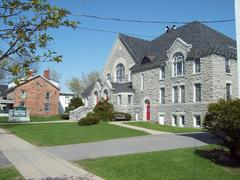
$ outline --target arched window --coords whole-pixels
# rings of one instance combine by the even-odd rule
[[[173,76],[179,76],[184,74],[184,57],[182,53],[180,52],[178,52],[174,55],[173,60]]]
[[[120,64],[117,65],[116,70],[116,78],[117,82],[122,82],[124,80],[125,76],[125,70],[124,65],[120,63]]]
[[[104,89],[106,90],[103,91],[105,100],[108,100],[108,94],[109,96],[108,91],[109,90]]]
[[[111,81],[111,74],[109,73],[108,72],[107,77],[106,79]]]

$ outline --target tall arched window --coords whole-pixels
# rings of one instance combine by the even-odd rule
[[[120,64],[117,65],[116,70],[116,78],[117,82],[122,82],[124,80],[125,76],[125,70],[124,65],[120,63]]]
[[[173,76],[179,76],[184,74],[184,57],[182,53],[180,52],[178,52],[174,55],[173,60]]]

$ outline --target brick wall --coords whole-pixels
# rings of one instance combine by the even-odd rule
[[[54,115],[58,114],[59,106],[59,89],[58,89],[40,76],[32,80],[17,87],[12,91],[8,93],[8,97],[12,98],[14,101],[14,106],[20,106],[21,102],[24,102],[25,106],[29,111],[30,109],[30,115],[37,115],[41,116],[46,115]],[[45,111],[45,103],[49,103],[50,107],[49,111]],[[20,95],[22,90],[27,92],[26,93],[26,97],[24,98]],[[46,100],[46,93],[49,92],[50,96],[49,100]]]

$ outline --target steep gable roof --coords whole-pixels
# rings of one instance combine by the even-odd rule
[[[12,91],[16,88],[22,86],[22,85],[27,83],[39,77],[43,79],[57,89],[60,90],[60,88],[58,84],[59,83],[57,83],[53,81],[48,79],[41,75],[38,75],[31,77],[21,82],[20,83],[20,84],[9,88],[7,91],[8,92]]]
[[[194,22],[187,24],[169,32],[162,35],[156,38],[151,41],[148,41],[128,36],[124,35],[120,35],[131,53],[134,55],[136,64],[132,69],[133,72],[136,72],[157,67],[161,65],[166,60],[167,56],[167,51],[178,37],[187,43],[192,45],[192,49],[188,54],[188,58],[195,57],[201,57],[206,55],[212,53],[218,54],[223,56],[236,59],[236,41],[217,31],[199,22],[195,21]],[[149,56],[150,55],[156,57],[150,62],[145,64],[141,64],[141,62],[145,56]]]

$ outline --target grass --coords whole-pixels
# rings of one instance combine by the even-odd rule
[[[146,135],[146,133],[139,131],[126,128],[108,124],[109,123],[101,123],[96,125],[86,126],[78,126],[77,123],[52,123],[50,124],[26,124],[22,125],[18,124],[14,125],[4,125],[0,126],[0,127],[4,128],[8,130],[31,143],[40,146],[48,146],[59,145],[70,144],[83,143],[104,140],[111,139],[128,137],[135,136]]]
[[[150,180],[194,180],[239,180],[240,174],[240,168],[233,168],[225,167],[215,164],[211,160],[198,156],[195,152],[195,148],[186,148],[188,149],[183,149],[163,151],[154,152],[137,154],[102,158],[86,160],[77,161],[76,163],[82,167],[95,174],[102,177],[107,180]]]
[[[11,167],[1,167],[0,170],[0,179],[3,180],[14,180],[12,179],[18,180],[22,180],[24,179],[14,167],[10,166]]]
[[[51,121],[55,121],[64,120],[62,119],[61,119],[59,115],[55,115],[51,116],[46,116],[48,117],[42,116],[30,116],[30,121],[33,122],[38,122]],[[0,117],[0,123],[8,123],[8,117]]]
[[[176,127],[164,125],[160,125],[155,123],[147,122],[129,122],[125,123],[131,125],[145,128],[154,130],[167,132],[176,133],[194,132],[202,132],[206,130],[199,128],[192,128]]]

